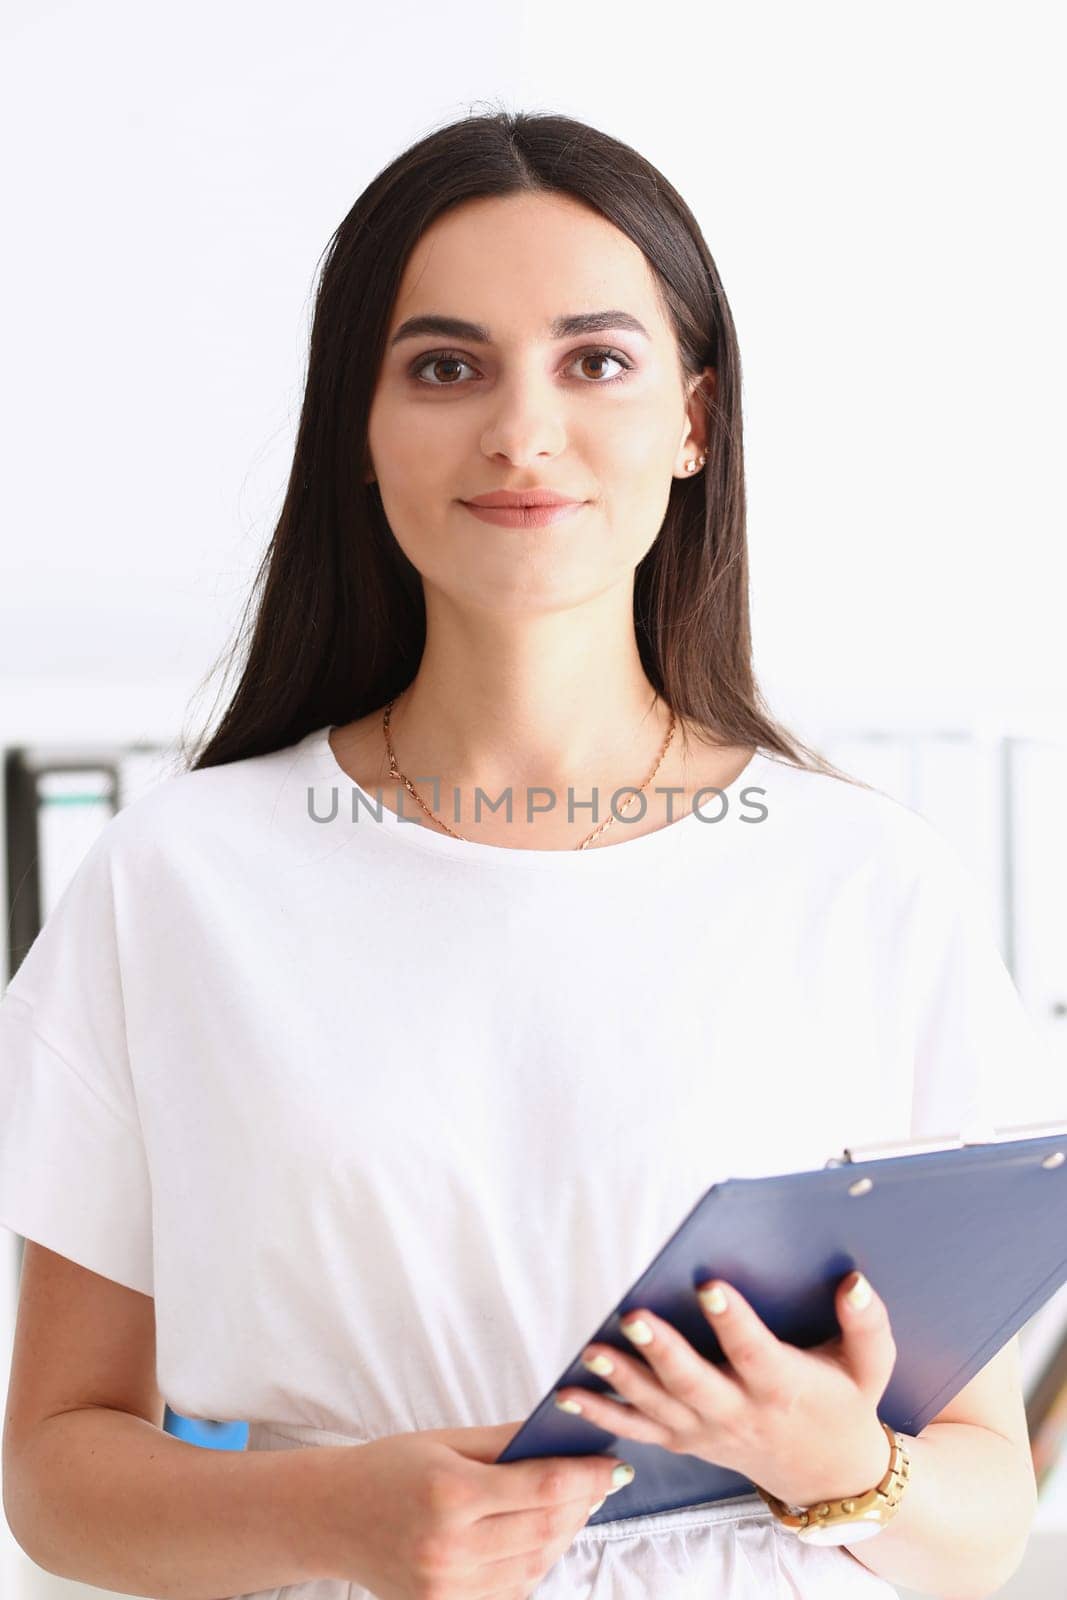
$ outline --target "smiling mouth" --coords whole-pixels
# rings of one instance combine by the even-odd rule
[[[545,487],[532,487],[528,490],[513,491],[509,490],[492,491],[474,497],[465,504],[478,505],[484,508],[525,508],[533,506],[539,506],[581,503],[584,497],[574,497],[559,491],[553,491]]]
[[[502,526],[520,529],[531,529],[548,526],[565,520],[585,507],[586,502],[578,501],[557,502],[549,504],[533,504],[513,506],[488,506],[459,501],[469,512],[481,520]]]

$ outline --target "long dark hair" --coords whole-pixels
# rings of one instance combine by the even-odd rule
[[[751,659],[740,358],[734,323],[715,264],[689,207],[663,174],[628,145],[579,121],[558,114],[498,111],[464,117],[419,140],[372,179],[327,244],[314,307],[305,390],[287,491],[273,535],[259,567],[227,666],[244,656],[239,680],[214,733],[182,748],[183,765],[192,771],[286,748],[318,727],[360,719],[400,694],[416,675],[425,643],[425,608],[420,575],[401,550],[386,520],[377,485],[364,483],[369,412],[400,280],[410,251],[434,219],[465,200],[531,191],[567,193],[602,215],[640,248],[654,272],[678,342],[682,369],[696,378],[706,365],[717,368],[717,394],[709,398],[706,468],[691,480],[674,479],[661,531],[635,571],[633,614],[640,657],[651,686],[676,713],[724,744],[756,746],[798,765],[848,778],[774,721],[755,682]]]

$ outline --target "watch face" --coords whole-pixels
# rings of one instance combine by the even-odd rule
[[[838,1522],[824,1527],[816,1523],[809,1527],[797,1530],[797,1537],[803,1542],[816,1545],[835,1546],[855,1543],[876,1535],[881,1531],[884,1524],[877,1520],[866,1519],[847,1522]]]

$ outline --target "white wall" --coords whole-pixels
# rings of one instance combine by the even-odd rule
[[[1057,192],[1063,127],[1051,5],[711,6],[631,16],[610,5],[355,7],[334,1],[161,8],[104,0],[91,5],[8,2],[0,119],[7,150],[3,314],[6,562],[0,611],[0,677],[74,674],[104,682],[156,673],[195,684],[227,636],[284,486],[299,395],[315,263],[331,232],[372,174],[414,137],[480,101],[574,113],[636,144],[678,185],[702,223],[738,322],[746,383],[754,611],[759,666],[784,715],[825,708],[1063,711],[1067,663],[1056,637],[1065,577],[1062,473],[1065,246]]]

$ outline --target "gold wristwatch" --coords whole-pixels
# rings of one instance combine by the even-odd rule
[[[755,1484],[758,1493],[781,1523],[792,1530],[803,1542],[820,1545],[842,1545],[851,1544],[877,1534],[889,1523],[897,1511],[910,1472],[910,1459],[902,1436],[883,1422],[892,1452],[887,1472],[876,1487],[860,1495],[820,1502],[808,1507],[791,1507]]]

